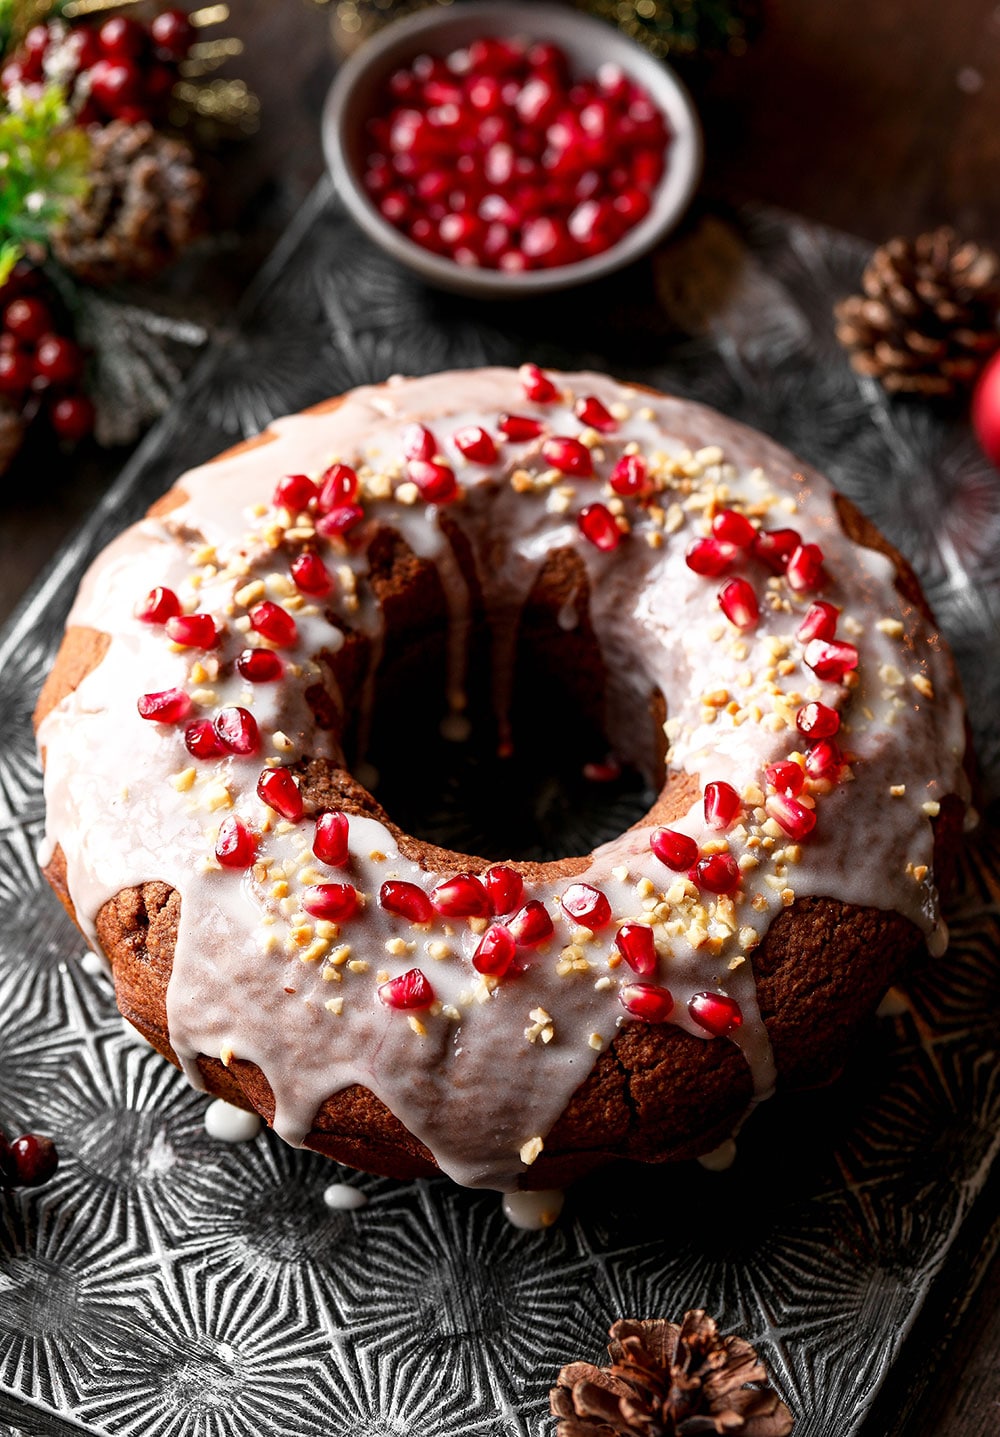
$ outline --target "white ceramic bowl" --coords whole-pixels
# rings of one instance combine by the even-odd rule
[[[565,7],[508,0],[472,0],[449,8],[431,8],[392,23],[367,42],[341,67],[329,92],[322,119],[325,154],[338,189],[351,215],[372,240],[435,286],[471,295],[499,298],[531,295],[589,282],[629,263],[647,251],[676,224],[691,199],[701,171],[702,151],[700,124],[687,92],[670,69],[606,23]],[[421,247],[383,218],[361,184],[366,122],[384,99],[384,84],[392,72],[425,52],[443,56],[483,35],[516,36],[555,42],[564,50],[575,73],[592,75],[605,62],[615,62],[646,90],[665,116],[671,135],[665,169],[648,214],[607,251],[569,265],[518,272],[463,266]]]

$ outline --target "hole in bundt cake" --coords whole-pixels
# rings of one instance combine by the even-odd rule
[[[621,833],[644,816],[656,794],[635,768],[617,766],[602,720],[604,678],[591,664],[583,674],[572,643],[553,647],[526,610],[518,634],[509,717],[510,754],[504,755],[505,733],[495,690],[494,647],[486,623],[480,619],[471,628],[467,679],[464,742],[444,736],[455,731],[446,696],[446,625],[409,633],[404,646],[387,639],[376,685],[371,730],[363,750],[367,768],[355,766],[362,781],[372,768],[378,776],[375,794],[389,815],[409,834],[442,847],[487,858],[544,861],[583,854]]]

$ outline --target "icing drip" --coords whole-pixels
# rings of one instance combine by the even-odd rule
[[[539,1190],[530,1192],[514,1192],[505,1195],[502,1201],[503,1212],[513,1227],[528,1231],[539,1231],[554,1225],[561,1214],[564,1204],[564,1193],[559,1190]]]
[[[365,1193],[349,1184],[339,1183],[331,1183],[324,1189],[323,1199],[326,1206],[335,1211],[358,1211],[367,1205],[368,1199]]]
[[[240,1143],[252,1140],[260,1134],[262,1123],[259,1116],[217,1099],[212,1101],[205,1110],[204,1123],[207,1134],[214,1139],[230,1143]]]
[[[634,392],[596,374],[562,376],[565,393],[555,405],[530,405],[513,371],[483,370],[357,389],[333,410],[278,421],[269,441],[185,475],[179,507],[128,530],[90,569],[70,619],[111,636],[105,658],[43,722],[49,845],[62,845],[75,911],[93,943],[98,910],[121,889],[158,878],[181,892],[181,916],[166,1004],[170,1042],[195,1086],[198,1054],[258,1063],[275,1095],[275,1131],[301,1144],[324,1098],[356,1082],[374,1091],[459,1183],[512,1189],[525,1177],[558,1115],[630,1014],[622,1004],[636,980],[668,988],[674,1004],[666,1019],[702,1041],[710,1036],[689,1005],[703,993],[737,1004],[742,1023],[728,1034],[748,1059],[756,1101],[774,1088],[774,1059],[757,1004],[751,955],[776,915],[802,894],[900,911],[934,940],[941,933],[931,865],[933,815],[945,795],[964,792],[962,714],[948,657],[918,614],[896,594],[890,562],[843,537],[827,484],[768,440],[695,405]],[[739,863],[739,891],[716,896],[667,868],[650,849],[651,828],[634,829],[594,852],[576,879],[605,895],[612,919],[591,929],[574,923],[560,905],[568,880],[544,877],[525,892],[552,916],[554,936],[525,954],[529,972],[516,982],[482,976],[472,965],[487,920],[443,919],[413,925],[379,904],[380,886],[394,879],[428,892],[439,879],[405,856],[381,822],[350,815],[348,867],[329,868],[312,855],[313,819],[282,820],[255,796],[261,767],[318,755],[342,763],[339,735],[318,727],[303,692],[320,683],[338,703],[331,669],[313,656],[339,651],[351,629],[369,637],[373,670],[381,653],[382,617],[368,582],[365,544],[331,540],[324,550],[337,583],[321,602],[298,592],[288,577],[287,545],[314,540],[311,516],[278,516],[270,500],[282,474],[320,475],[334,458],[357,469],[366,510],[436,568],[449,612],[448,693],[453,719],[461,717],[471,594],[435,506],[423,503],[400,463],[400,432],[416,420],[430,426],[464,493],[444,511],[468,543],[493,633],[511,636],[497,664],[497,706],[506,712],[518,618],[548,558],[569,547],[587,566],[590,620],[608,671],[609,739],[618,758],[642,766],[660,787],[647,713],[652,692],[666,697],[671,769],[735,788],[741,810],[725,832],[710,827],[700,798],[670,826],[704,854],[728,854]],[[822,596],[840,609],[838,635],[859,654],[851,684],[820,679],[805,663],[797,630],[811,599],[754,561],[740,562],[760,597],[760,623],[740,632],[721,613],[717,580],[692,571],[684,555],[726,506],[772,530],[793,524],[804,542],[821,545],[828,581]],[[803,793],[817,826],[799,842],[768,814],[764,767],[806,751],[794,714],[807,701],[843,710],[839,741],[851,758],[850,781],[810,783]],[[254,714],[261,751],[194,760],[184,747],[184,727],[143,721],[136,697],[173,688],[192,696],[194,718],[235,704]],[[551,434],[582,437],[600,477],[577,479],[550,469],[539,442],[505,443],[495,466],[466,464],[448,437],[471,423],[493,429],[500,411],[533,413]],[[265,597],[294,615],[298,642],[280,649],[289,683],[247,682],[231,667],[235,652],[254,639],[248,614]],[[218,651],[183,649],[131,615],[152,582],[175,591],[187,613],[211,613],[225,626]],[[644,503],[619,500],[603,481],[631,445],[646,455],[659,489]],[[329,882],[351,883],[364,900],[361,913],[334,924],[303,911],[305,891]],[[258,837],[257,861],[237,872],[213,858],[219,822],[233,813]],[[656,971],[640,980],[623,965],[613,939],[623,920],[652,928]],[[607,552],[582,537],[574,513],[599,498],[632,532]],[[379,991],[415,968],[424,974],[436,1000],[429,1009],[397,1011]],[[621,422],[615,435],[586,432],[572,410],[578,395],[595,394]]]

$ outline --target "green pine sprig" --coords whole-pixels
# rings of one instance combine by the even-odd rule
[[[62,86],[49,84],[37,95],[15,94],[9,107],[0,109],[0,280],[1,284],[26,246],[47,246],[48,237],[75,200],[87,191],[90,147],[85,130],[73,124]]]

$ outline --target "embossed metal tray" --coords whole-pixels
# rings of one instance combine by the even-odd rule
[[[675,1315],[700,1304],[758,1344],[798,1420],[797,1437],[901,1432],[921,1393],[920,1325],[953,1317],[994,1245],[990,1180],[999,1148],[1000,869],[989,823],[965,860],[949,955],[920,974],[901,1012],[872,1025],[855,1065],[833,1091],[771,1102],[748,1127],[731,1171],[611,1172],[574,1190],[558,1227],[535,1235],[508,1226],[493,1195],[464,1192],[443,1181],[402,1184],[344,1173],[370,1200],[358,1213],[330,1212],[321,1198],[336,1169],[269,1136],[235,1149],[212,1143],[202,1127],[204,1103],[163,1060],[125,1037],[106,982],[79,964],[83,944],[36,872],[43,806],[29,718],[81,571],[92,555],[183,471],[283,413],[394,372],[524,360],[591,366],[702,399],[766,430],[827,472],[913,559],[963,669],[988,792],[1000,777],[1000,728],[991,727],[1000,688],[1000,483],[963,428],[920,407],[889,403],[875,386],[852,375],[831,334],[831,302],[854,285],[865,251],[855,242],[773,213],[741,216],[725,243],[744,257],[716,291],[696,338],[676,331],[655,299],[652,262],[583,293],[499,308],[434,294],[369,247],[322,186],[255,286],[233,331],[201,362],[183,394],[13,620],[0,648],[0,1125],[52,1132],[64,1159],[55,1181],[37,1192],[0,1193],[0,1433],[226,1437],[448,1437],[550,1433],[546,1391],[564,1361],[599,1357],[608,1323],[618,1315]],[[687,301],[704,286],[697,234],[683,272]]]

